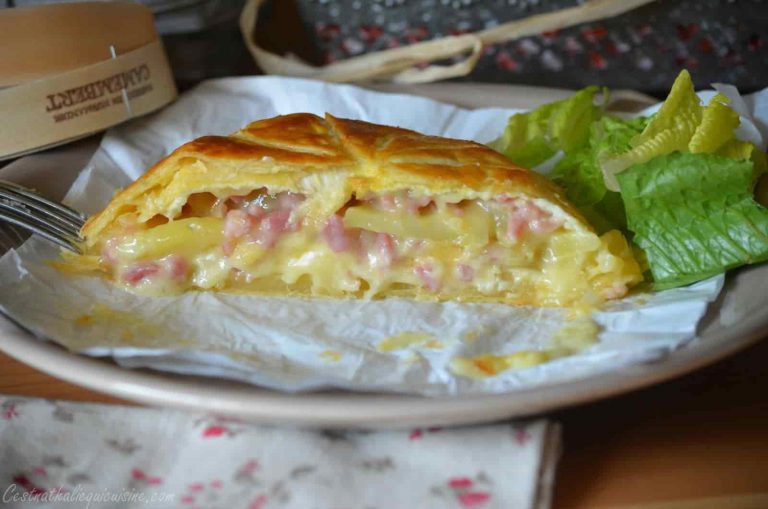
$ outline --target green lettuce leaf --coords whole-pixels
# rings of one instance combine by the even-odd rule
[[[696,93],[689,73],[684,69],[676,79],[667,97],[659,110],[653,115],[644,130],[630,141],[631,147],[619,154],[605,155],[601,158],[601,165],[607,187],[614,191],[619,191],[615,175],[634,165],[648,161],[657,156],[676,151],[686,150],[692,136],[701,122],[702,114],[700,101]]]
[[[759,152],[751,143],[740,141],[735,138],[735,131],[740,123],[739,115],[729,105],[729,99],[724,95],[716,93],[704,107],[695,91],[689,72],[683,69],[676,79],[667,97],[659,110],[651,118],[644,130],[630,140],[630,146],[624,151],[601,155],[600,162],[607,188],[618,192],[616,175],[628,168],[648,161],[658,156],[678,151],[696,153],[715,153],[736,159],[753,159],[756,170],[760,171],[762,162]]]
[[[727,96],[717,94],[704,106],[696,94],[689,72],[681,71],[661,108],[651,117],[624,120],[607,115],[593,103],[597,87],[584,89],[568,99],[545,105],[531,112],[512,116],[504,133],[492,146],[520,165],[534,168],[560,151],[564,153],[550,175],[600,234],[615,228],[622,230],[635,245],[659,289],[691,283],[740,265],[768,259],[768,210],[754,200],[752,193],[755,181],[768,171],[767,155],[752,144],[735,138],[740,116],[730,107]],[[757,195],[768,200],[768,180],[767,176]]]
[[[490,144],[491,147],[507,156],[511,160],[522,167],[532,168],[544,162],[561,150],[569,152],[583,145],[587,141],[592,123],[602,115],[602,109],[594,104],[594,97],[599,87],[588,87],[577,92],[570,98],[544,105],[530,112],[516,114],[510,117],[507,127],[501,137]]]
[[[580,148],[566,154],[554,167],[552,177],[565,189],[568,199],[576,205],[599,233],[617,228],[624,229],[626,225],[623,203],[618,192],[608,191],[605,185],[599,161],[606,154],[615,154],[629,149],[631,139],[643,130],[647,122],[645,116],[626,121],[610,116],[605,116],[592,124],[586,144]]]
[[[714,154],[693,154],[685,152],[674,152],[631,167],[617,176],[626,211],[628,228],[634,233],[634,241],[646,254],[656,289],[663,289],[692,283],[741,265],[768,260],[768,210],[754,200],[752,192],[755,174],[752,160],[737,160]]]

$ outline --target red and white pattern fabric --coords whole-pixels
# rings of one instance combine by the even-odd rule
[[[427,428],[380,432],[310,431],[254,425],[224,417],[158,409],[76,403],[0,396],[0,494],[2,507],[38,507],[32,500],[48,508],[91,507],[211,509],[336,508],[424,508],[489,509],[495,508],[536,509],[548,507],[559,441],[559,427],[543,420],[454,429]]]

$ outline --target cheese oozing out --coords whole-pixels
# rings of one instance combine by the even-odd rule
[[[638,281],[639,269],[624,238],[617,231],[600,236],[575,226],[558,210],[527,196],[502,196],[491,199],[452,200],[438,196],[417,196],[406,190],[354,197],[332,214],[317,218],[307,205],[313,198],[290,192],[270,193],[265,187],[245,194],[220,198],[208,193],[192,194],[176,217],[156,216],[141,224],[132,215],[124,215],[101,248],[100,263],[117,282],[136,292],[156,295],[173,294],[192,289],[221,289],[251,292],[371,298],[404,295],[430,299],[489,300],[540,305],[569,305],[585,301],[594,302],[625,295],[628,287]]]

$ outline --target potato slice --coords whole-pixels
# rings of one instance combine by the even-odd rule
[[[203,218],[190,218],[177,220],[146,230],[140,231],[126,238],[115,247],[119,258],[127,260],[147,259],[160,257],[170,253],[200,253],[223,242],[223,219],[214,217],[207,217]]]
[[[347,228],[360,228],[365,230],[390,234],[403,239],[410,238],[439,241],[457,242],[477,244],[487,244],[493,228],[493,217],[474,202],[462,209],[462,214],[458,215],[449,211],[434,211],[421,215],[395,211],[383,211],[365,205],[352,207],[347,210],[344,216],[344,223]]]

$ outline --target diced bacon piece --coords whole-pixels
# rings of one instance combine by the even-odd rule
[[[299,193],[286,192],[280,193],[277,197],[278,203],[278,207],[284,209],[292,210],[293,209],[305,200],[305,196]]]
[[[239,197],[232,201],[243,207],[237,208],[228,211],[225,218],[224,231],[225,241],[222,245],[222,251],[228,255],[232,253],[237,240],[248,235],[257,243],[266,247],[272,247],[283,233],[287,231],[297,231],[301,226],[300,221],[291,221],[292,210],[305,199],[303,195],[295,193],[281,193],[276,197],[261,195],[249,202]]]
[[[286,230],[291,214],[291,210],[278,210],[267,215],[262,222],[263,227],[272,232],[281,232]]]
[[[394,259],[396,255],[396,248],[393,236],[389,234],[383,233],[378,233],[376,239],[376,245],[379,251],[389,260],[390,264]]]
[[[465,282],[469,282],[473,281],[475,275],[475,271],[473,267],[467,264],[459,264],[456,266],[456,270],[459,280]]]
[[[260,223],[254,239],[257,243],[267,247],[272,247],[277,241],[280,235],[289,229],[289,221],[291,213],[289,210],[277,210],[270,213],[263,218]]]
[[[334,214],[328,221],[321,233],[323,238],[334,252],[346,252],[351,250],[355,247],[356,241],[353,235],[345,229],[342,218],[338,214]]]
[[[602,293],[603,297],[607,299],[616,299],[624,296],[628,291],[627,285],[623,283],[618,282],[609,288],[605,289]]]
[[[183,256],[175,254],[167,256],[160,261],[163,263],[170,277],[173,281],[181,283],[186,281],[188,275],[190,270],[190,266],[187,260]]]
[[[154,262],[139,262],[131,267],[123,274],[122,278],[125,283],[132,285],[136,285],[143,280],[155,276],[161,272],[161,268],[160,265]]]
[[[286,231],[291,232],[295,232],[300,230],[303,224],[299,221],[293,221],[289,220],[286,227]]]
[[[397,256],[395,243],[393,238],[391,235],[384,233],[376,233],[372,249],[369,249],[368,256],[372,266],[384,269],[389,269]]]
[[[289,212],[289,217],[293,212],[306,198],[303,194],[297,193],[285,192],[278,195],[278,207],[282,210]],[[286,231],[294,232],[299,230],[301,227],[301,221],[294,216],[291,221],[290,217],[286,226]]]
[[[531,231],[535,233],[548,233],[556,229],[561,226],[562,222],[553,218],[551,213],[539,207],[531,201],[523,198],[511,198],[505,195],[503,195],[497,199],[508,208],[509,212],[507,223],[507,233],[509,238],[514,241],[518,240],[524,235],[526,231]]]
[[[528,226],[531,231],[539,234],[552,232],[562,225],[562,221],[553,217],[551,213],[539,207],[532,202],[528,201],[526,204],[529,221]]]
[[[509,238],[515,242],[521,238],[525,232],[527,225],[527,218],[516,212],[518,211],[511,211],[508,217],[507,226],[507,234]]]
[[[263,207],[256,203],[252,203],[247,206],[246,213],[254,219],[258,220],[265,216],[267,212]]]
[[[253,226],[253,222],[250,216],[244,211],[238,209],[234,209],[227,212],[225,219],[223,231],[225,239],[230,240],[239,238],[249,233]]]
[[[430,264],[422,264],[414,267],[414,272],[416,275],[422,282],[426,288],[433,292],[437,292],[441,288],[441,284],[434,274],[434,267]]]

